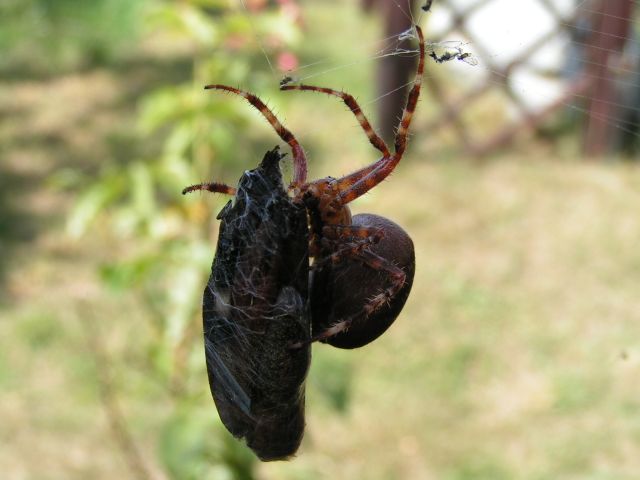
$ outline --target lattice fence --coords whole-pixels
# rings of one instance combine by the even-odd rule
[[[483,155],[505,145],[523,130],[537,128],[554,112],[565,107],[581,114],[573,117],[585,118],[584,149],[587,154],[601,155],[611,146],[612,131],[621,129],[636,134],[637,125],[623,118],[625,102],[617,98],[620,78],[625,76],[636,78],[637,66],[625,67],[623,52],[629,48],[634,2],[630,0],[592,0],[582,1],[561,9],[558,2],[551,0],[526,0],[537,3],[552,20],[553,28],[542,32],[520,48],[517,54],[506,61],[496,61],[496,50],[484,41],[482,28],[472,27],[475,17],[489,13],[494,0],[471,0],[466,2],[451,0],[442,0],[434,3],[433,14],[444,13],[448,25],[438,31],[436,24],[429,30],[431,40],[442,43],[453,38],[462,38],[477,57],[483,74],[464,89],[457,90],[450,87],[450,76],[428,75],[426,82],[439,106],[439,112],[427,127],[427,131],[432,132],[449,127],[453,128],[457,139],[467,152],[476,155]],[[533,108],[522,94],[517,77],[523,69],[544,70],[535,57],[550,45],[562,45],[564,72],[553,72],[559,90],[552,100]],[[489,104],[498,97],[505,99],[510,107],[509,119],[489,118],[487,123],[496,124],[490,133],[483,127],[481,135],[473,135],[478,130],[466,114],[477,103]],[[494,16],[493,21],[481,22],[485,29],[496,28],[496,22],[502,22],[499,28],[505,28],[504,19]],[[510,0],[516,4],[525,0]]]

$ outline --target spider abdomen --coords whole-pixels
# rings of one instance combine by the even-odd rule
[[[394,280],[388,269],[366,264],[356,257],[343,258],[338,264],[327,264],[316,269],[311,276],[311,304],[313,336],[317,335],[342,321],[353,319],[348,329],[323,340],[334,347],[349,349],[361,347],[373,341],[386,331],[399,315],[407,299],[411,289],[415,270],[415,256],[413,243],[410,237],[399,225],[384,217],[372,214],[358,214],[353,217],[352,225],[362,227],[382,230],[384,236],[379,242],[365,247],[370,252],[392,265],[401,269],[405,276],[403,282],[392,297],[368,315],[364,313],[373,300],[392,287]]]

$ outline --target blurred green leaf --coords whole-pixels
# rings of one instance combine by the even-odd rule
[[[183,480],[215,479],[244,480],[251,480],[255,478],[254,473],[256,458],[250,450],[231,436],[224,428],[211,409],[195,409],[190,406],[184,406],[182,410],[177,412],[166,424],[159,445],[160,456],[173,478]]]
[[[72,210],[67,223],[67,231],[72,237],[77,238],[85,234],[90,225],[107,205],[112,201],[118,198],[125,190],[125,179],[117,175],[111,174],[103,177],[100,182],[93,184],[79,196]]]

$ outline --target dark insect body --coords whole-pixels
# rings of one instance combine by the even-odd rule
[[[383,155],[376,162],[341,178],[328,177],[307,183],[307,163],[304,151],[295,137],[257,96],[230,86],[215,84],[204,88],[227,91],[243,97],[262,114],[293,153],[293,177],[287,193],[283,186],[275,150],[268,153],[259,168],[243,174],[237,189],[220,183],[205,183],[186,188],[183,193],[200,190],[236,195],[218,216],[222,222],[212,274],[204,294],[203,312],[208,373],[212,393],[223,423],[234,436],[243,438],[262,460],[285,459],[297,450],[304,428],[304,381],[310,359],[310,344],[318,340],[340,348],[357,348],[378,338],[397,318],[410,292],[415,269],[414,247],[409,235],[399,226],[386,218],[370,214],[351,215],[348,204],[378,185],[392,173],[406,150],[409,127],[419,98],[425,61],[425,46],[421,28],[416,26],[420,56],[416,75],[395,137],[393,153],[373,129],[354,98],[345,92],[322,87],[282,82],[279,89],[321,92],[341,99],[355,116],[370,142]]]
[[[221,418],[226,427],[234,436],[245,438],[248,445],[263,461],[285,458],[297,450],[304,432],[304,383],[310,361],[310,317],[308,313],[308,229],[305,209],[291,202],[283,186],[279,165],[281,156],[277,148],[266,154],[259,167],[244,174],[240,180],[234,201],[227,204],[217,217],[221,220],[218,244],[210,278],[204,292],[203,309],[205,348],[210,387]],[[298,349],[288,348],[293,341],[305,345]]]

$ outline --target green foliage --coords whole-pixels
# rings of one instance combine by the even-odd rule
[[[197,409],[192,406],[186,406],[176,413],[166,423],[160,442],[160,455],[168,471],[173,478],[188,480],[210,479],[214,480],[250,480],[254,478],[253,471],[257,461],[252,452],[245,446],[236,441],[222,426],[217,420],[211,408]]]
[[[149,300],[166,319],[166,332],[177,342],[198,305],[193,295],[199,296],[211,260],[213,220],[217,199],[209,196],[207,207],[187,200],[179,194],[183,187],[210,177],[211,166],[215,164],[222,177],[221,166],[233,164],[234,178],[244,166],[237,159],[246,158],[249,165],[255,158],[251,142],[237,142],[241,131],[246,128],[248,110],[243,102],[230,102],[202,91],[201,86],[215,78],[215,82],[249,85],[260,76],[251,74],[250,55],[245,54],[252,34],[248,17],[225,6],[227,2],[164,2],[152,13],[149,21],[165,35],[178,36],[193,43],[194,67],[194,81],[187,84],[165,86],[148,93],[141,103],[139,131],[141,137],[161,140],[161,146],[155,156],[138,160],[126,159],[125,163],[116,167],[109,163],[97,180],[82,179],[79,183],[87,186],[80,194],[67,225],[69,234],[77,237],[83,234],[99,220],[116,236],[124,239],[135,237],[138,248],[127,261],[104,267],[102,276],[111,286],[154,285],[150,290],[156,298]],[[280,23],[274,21],[272,14],[257,18],[260,29],[272,28],[271,35],[279,34]],[[239,51],[235,46],[225,47],[225,42],[231,38],[242,46]],[[215,55],[205,55],[213,41],[218,47]]]
[[[193,60],[192,79],[188,83],[162,86],[146,94],[140,103],[137,135],[152,153],[142,158],[124,160],[118,165],[108,161],[100,175],[75,180],[82,188],[66,226],[69,234],[77,238],[97,226],[117,242],[136,245],[101,267],[100,275],[105,284],[116,290],[136,289],[141,294],[154,319],[157,337],[149,350],[149,362],[156,376],[175,386],[175,400],[183,405],[177,415],[168,421],[159,449],[161,459],[172,476],[179,479],[211,478],[252,479],[253,455],[229,436],[214,415],[210,399],[205,414],[183,400],[204,394],[207,389],[203,374],[200,309],[202,291],[208,275],[215,245],[215,216],[224,199],[211,195],[201,199],[180,196],[183,187],[211,177],[232,183],[242,170],[255,164],[259,155],[251,138],[245,138],[252,112],[240,98],[236,102],[201,89],[207,83],[237,84],[251,90],[260,82],[275,82],[273,77],[255,73],[250,61],[265,61],[255,41],[256,32],[276,38],[280,44],[293,37],[296,29],[274,10],[249,18],[247,13],[230,7],[228,1],[158,2],[147,18],[155,37],[187,46]],[[182,361],[195,346],[198,362]]]
[[[166,319],[165,332],[174,344],[179,342],[199,303],[194,296],[199,296],[211,261],[213,214],[221,202],[211,195],[206,208],[179,195],[183,187],[210,177],[213,164],[222,177],[222,166],[232,164],[235,178],[245,165],[239,164],[238,158],[254,159],[251,142],[236,142],[247,123],[247,107],[241,102],[230,102],[202,91],[202,86],[213,79],[218,83],[249,84],[260,75],[250,75],[252,68],[245,50],[255,51],[256,46],[249,47],[252,31],[247,16],[228,7],[226,2],[163,2],[149,16],[149,22],[164,35],[190,42],[194,58],[193,82],[161,87],[147,94],[141,103],[139,122],[139,137],[160,140],[160,147],[154,156],[137,160],[125,159],[125,164],[115,167],[111,162],[96,180],[82,179],[78,183],[88,186],[82,190],[68,222],[68,232],[73,236],[81,236],[99,220],[113,234],[122,239],[136,237],[137,250],[126,260],[121,258],[116,265],[106,265],[101,272],[110,286],[125,288],[134,284],[146,287],[149,304]],[[256,18],[260,29],[273,28],[271,35],[277,35],[280,23],[273,21],[274,13]],[[215,55],[210,54],[213,43],[217,46]],[[234,46],[224,46],[232,37]]]
[[[93,0],[89,2],[74,0],[6,0],[0,3],[0,48],[5,52],[10,52],[0,58],[0,68],[18,64],[26,65],[35,70],[47,72],[74,67],[79,65],[100,63],[112,59],[123,51],[136,37],[141,16],[148,3],[147,0],[134,1],[120,0]]]

